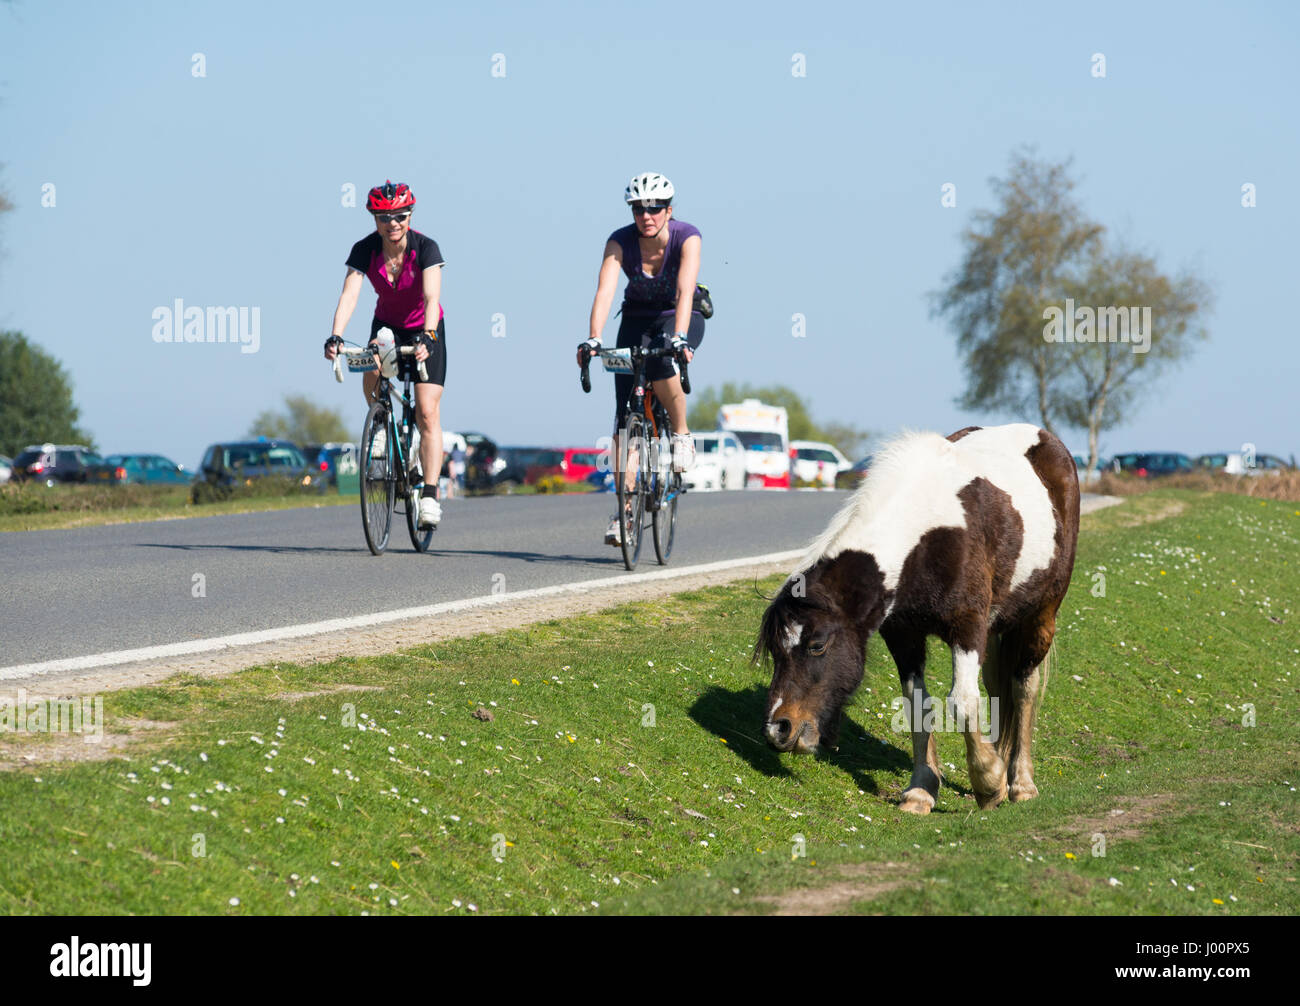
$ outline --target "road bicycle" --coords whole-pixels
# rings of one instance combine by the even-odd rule
[[[403,385],[399,395],[389,378],[380,373],[379,383],[363,427],[360,451],[360,483],[363,527],[368,548],[375,555],[381,555],[388,545],[393,516],[399,503],[403,507],[412,544],[418,552],[427,552],[435,529],[418,527],[419,499],[424,480],[420,468],[413,388],[414,379],[410,367],[401,370]],[[380,370],[377,357],[371,348],[338,341],[342,346],[333,363],[336,380],[343,382],[343,361],[351,372],[362,373]],[[398,346],[400,355],[414,355],[415,346]],[[421,380],[426,379],[426,365],[421,360],[417,365]],[[400,419],[392,401],[395,396],[400,404]]]
[[[626,569],[632,571],[639,560],[646,513],[649,512],[656,557],[660,565],[666,565],[672,552],[677,522],[678,501],[684,490],[681,474],[672,470],[671,427],[665,406],[658,399],[645,372],[647,362],[654,358],[675,357],[678,361],[683,392],[691,393],[686,361],[671,346],[652,348],[636,346],[591,351],[584,355],[581,370],[581,387],[589,394],[591,387],[588,365],[592,358],[600,358],[607,372],[631,374],[634,384],[627,401],[625,428],[619,433],[615,477],[618,505],[621,550]],[[633,485],[627,486],[627,473],[634,473]]]

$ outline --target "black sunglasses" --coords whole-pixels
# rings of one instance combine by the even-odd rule
[[[632,209],[634,215],[641,215],[646,214],[651,215],[655,215],[668,208],[667,204],[644,206],[633,204]]]
[[[409,210],[404,212],[392,214],[375,214],[376,221],[383,224],[387,224],[391,222],[403,222],[412,214]]]

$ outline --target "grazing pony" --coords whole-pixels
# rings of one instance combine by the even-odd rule
[[[755,661],[770,654],[774,666],[764,730],[771,747],[804,754],[836,745],[842,709],[863,679],[867,640],[878,630],[898,667],[912,740],[914,767],[899,809],[924,815],[934,807],[941,775],[935,749],[933,716],[924,681],[927,636],[936,635],[952,649],[953,681],[946,708],[950,722],[964,734],[971,782],[980,808],[1036,797],[1030,750],[1042,665],[1054,641],[1056,613],[1070,584],[1080,515],[1076,463],[1057,437],[1030,424],[1015,424],[990,428],[968,427],[945,438],[935,433],[907,433],[878,452],[864,482],[810,547],[765,613],[754,652]],[[978,675],[982,665],[990,703],[989,739],[980,733]]]

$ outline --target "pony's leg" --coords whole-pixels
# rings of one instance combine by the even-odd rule
[[[1032,775],[1032,737],[1040,691],[1040,668],[1050,652],[1055,633],[1055,611],[1045,611],[1018,632],[1017,646],[1009,649],[1014,662],[1008,665],[1011,708],[1007,726],[1010,735],[998,746],[1005,751],[1005,742],[1010,742],[1010,751],[1007,757],[1009,793],[1011,801],[1022,801],[1039,796]]]
[[[953,663],[953,683],[947,704],[950,720],[964,735],[966,744],[968,768],[978,804],[983,809],[997,806],[1008,797],[1006,764],[988,740],[981,732],[979,714],[980,699],[978,682],[982,657],[981,647],[968,649],[956,641],[952,647]],[[980,645],[985,641],[982,631],[979,637]]]
[[[1010,725],[1015,730],[1011,757],[1008,763],[1008,790],[1010,801],[1017,802],[1038,797],[1038,790],[1032,778],[1031,744],[1040,682],[1039,668],[1036,664],[1025,678],[1017,676],[1013,679],[1010,698],[1016,709]]]
[[[900,803],[900,811],[927,815],[934,807],[942,774],[938,763],[933,728],[933,716],[924,680],[925,652],[925,637],[882,631],[882,635],[898,667],[913,749],[913,769],[911,778]]]

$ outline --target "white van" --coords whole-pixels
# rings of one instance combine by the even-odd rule
[[[717,418],[718,429],[734,433],[744,446],[748,488],[790,488],[790,466],[787,410],[783,407],[767,405],[756,399],[747,399],[740,403],[724,404],[720,406]]]

